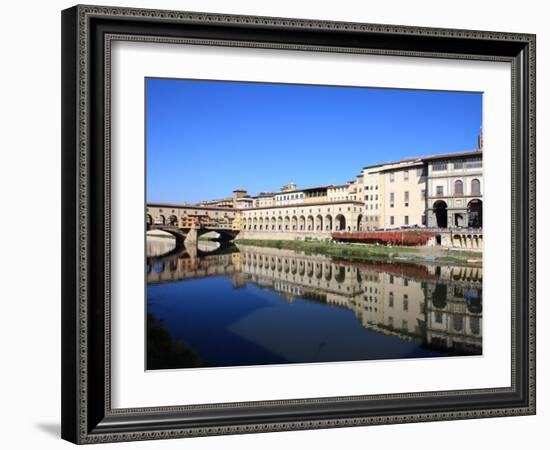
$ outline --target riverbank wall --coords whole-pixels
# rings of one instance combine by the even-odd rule
[[[300,240],[304,241],[311,240],[328,241],[332,239],[331,232],[299,231],[278,231],[274,232],[266,231],[258,231],[242,230],[235,239],[258,240],[290,240],[288,241]]]

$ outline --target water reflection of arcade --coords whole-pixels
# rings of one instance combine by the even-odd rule
[[[365,328],[404,339],[420,341],[429,348],[449,350],[457,354],[481,354],[482,319],[482,269],[476,268],[449,266],[428,266],[422,265],[335,261],[322,256],[300,254],[287,250],[246,246],[241,245],[238,252],[205,256],[198,258],[180,257],[161,264],[149,265],[147,280],[150,284],[170,281],[222,275],[231,278],[236,289],[250,283],[276,291],[283,298],[290,302],[302,299],[333,305],[351,310],[357,319]]]
[[[466,352],[471,348],[478,348],[482,329],[482,322],[481,318],[482,308],[482,287],[473,283],[467,284],[454,283],[449,284],[430,282],[427,285],[427,295],[431,300],[426,311],[426,336],[428,344],[433,347],[448,348],[452,347]]]
[[[197,258],[190,258],[184,251],[181,255],[165,259],[155,258],[148,259],[146,266],[146,278],[148,284],[153,284],[174,281],[201,278],[219,275],[232,276],[238,272],[240,254],[237,252],[207,255]]]

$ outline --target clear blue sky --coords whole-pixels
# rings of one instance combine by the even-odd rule
[[[244,188],[254,195],[262,191],[278,191],[281,186],[293,180],[299,187],[342,183],[353,179],[365,165],[439,153],[475,149],[482,121],[482,93],[468,93],[342,87],[163,79],[146,79],[147,202],[188,203],[229,196],[234,188]]]

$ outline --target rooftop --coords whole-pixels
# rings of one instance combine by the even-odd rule
[[[478,156],[482,155],[482,150],[478,149],[479,150],[473,150],[458,152],[442,154],[433,155],[421,158],[424,161],[428,161],[442,159],[456,158],[463,157],[474,156]]]
[[[259,210],[264,209],[269,209],[292,208],[308,208],[314,206],[338,205],[341,204],[350,204],[363,206],[363,202],[354,200],[340,200],[342,201],[321,202],[307,203],[284,205],[278,205],[258,207],[248,208],[244,208],[243,211]]]
[[[456,152],[451,152],[426,156],[422,156],[415,158],[408,158],[396,161],[388,162],[365,166],[364,165],[363,170],[370,169],[383,168],[378,172],[389,171],[393,169],[397,169],[402,168],[404,164],[413,163],[409,165],[417,165],[422,162],[443,159],[455,158],[471,156],[482,155],[482,149],[477,149],[475,150],[471,150]],[[382,167],[390,165],[401,165],[394,167],[389,167],[385,169]]]
[[[175,204],[167,203],[147,202],[146,207],[170,208],[187,209],[209,210],[230,211],[236,211],[232,208],[223,207],[207,206],[203,206],[187,204]]]

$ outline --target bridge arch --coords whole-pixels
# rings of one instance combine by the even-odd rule
[[[160,215],[159,218],[159,220],[160,224],[165,225],[166,225],[166,217],[164,215]]]
[[[178,219],[175,215],[171,215],[169,218],[169,225],[173,226],[177,226],[178,224]]]
[[[149,214],[146,215],[146,220],[148,225],[152,225],[153,223],[153,217]]]

